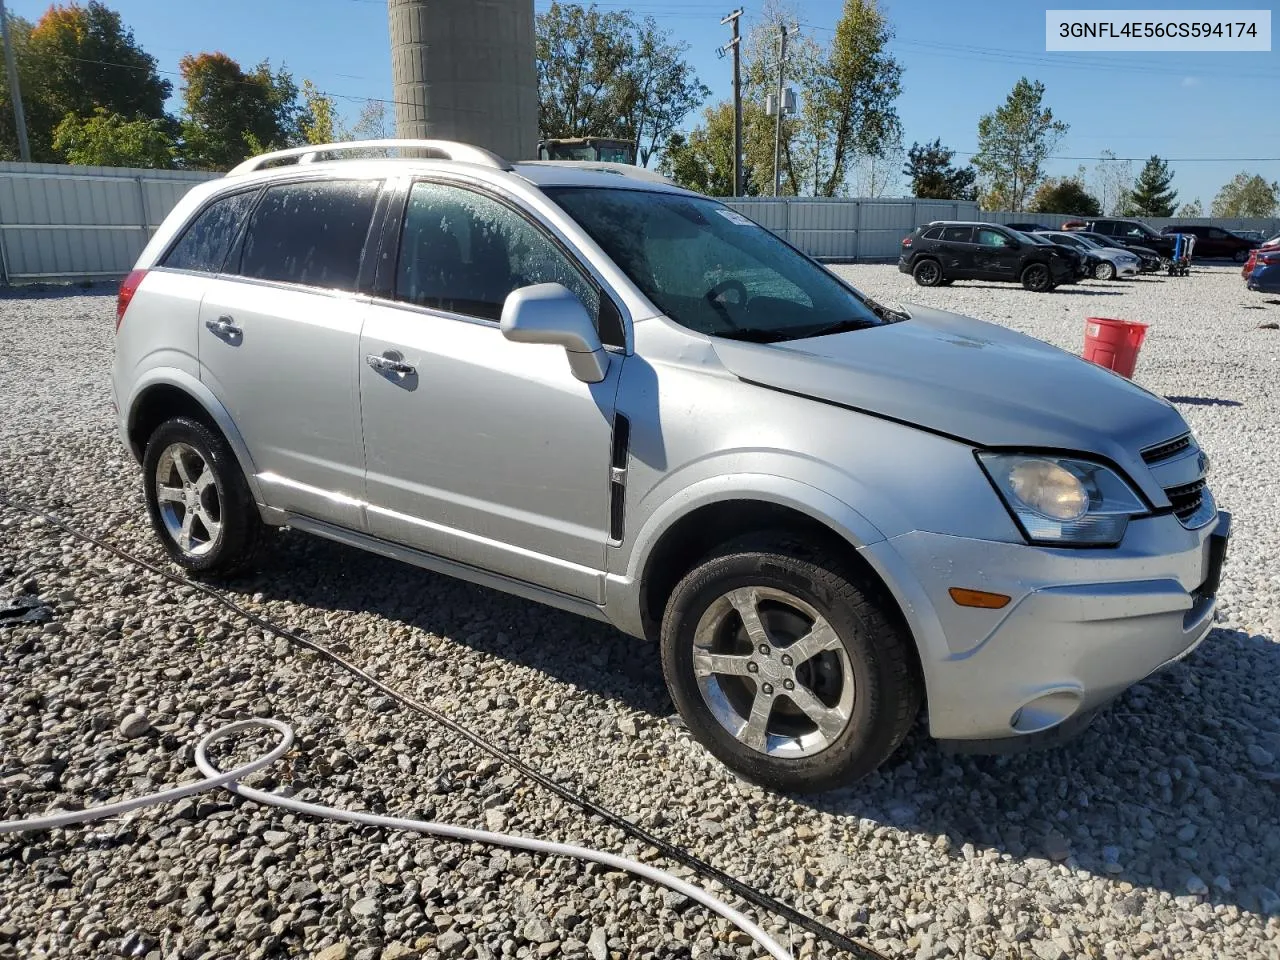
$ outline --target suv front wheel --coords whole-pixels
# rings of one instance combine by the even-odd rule
[[[1021,275],[1021,283],[1025,289],[1035,292],[1048,292],[1055,288],[1048,265],[1041,263],[1031,263],[1025,267]]]
[[[812,791],[852,782],[872,772],[894,752],[910,729],[923,698],[907,636],[876,593],[859,585],[836,558],[777,537],[738,541],[701,563],[677,585],[666,609],[661,634],[664,673],[673,701],[695,737],[727,766],[748,779],[778,790]]]
[[[153,432],[146,446],[143,463],[144,493],[152,525],[169,557],[190,572],[208,575],[230,575],[250,565],[263,538],[265,526],[234,454],[223,437],[199,421],[183,417],[166,421]]]

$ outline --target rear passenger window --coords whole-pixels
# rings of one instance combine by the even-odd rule
[[[412,188],[404,221],[394,298],[415,304],[494,321],[499,319],[507,295],[518,288],[540,283],[559,282],[576,294],[592,317],[598,317],[601,301],[598,289],[554,242],[520,214],[504,204],[474,191],[436,183],[418,182]]]
[[[952,242],[970,242],[972,237],[972,227],[946,227],[942,234],[942,240]]]
[[[244,241],[239,274],[245,277],[353,291],[381,181],[317,181],[281,185],[268,188],[254,211]]]
[[[205,208],[187,228],[179,240],[170,250],[161,265],[168,268],[214,273],[220,271],[240,226],[251,207],[257,191],[247,191],[219,198]]]

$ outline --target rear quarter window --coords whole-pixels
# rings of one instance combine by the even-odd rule
[[[377,181],[313,181],[268,187],[254,211],[247,229],[238,273],[245,277],[342,290],[354,290],[381,182]]]
[[[922,238],[925,239],[936,240],[940,238],[942,234],[942,228],[936,227],[926,231],[922,234]]]
[[[168,268],[213,273],[221,271],[228,252],[253,203],[257,190],[252,190],[218,198],[204,208],[188,226],[163,259],[160,265]]]

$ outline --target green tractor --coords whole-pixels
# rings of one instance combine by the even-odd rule
[[[627,140],[602,137],[582,137],[540,140],[538,150],[539,160],[570,160],[579,161],[635,164],[635,154],[634,143]]]

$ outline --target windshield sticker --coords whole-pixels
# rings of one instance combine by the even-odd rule
[[[716,212],[730,222],[740,226],[748,226],[753,225],[753,222],[741,214],[734,210],[726,208],[716,208]]]

